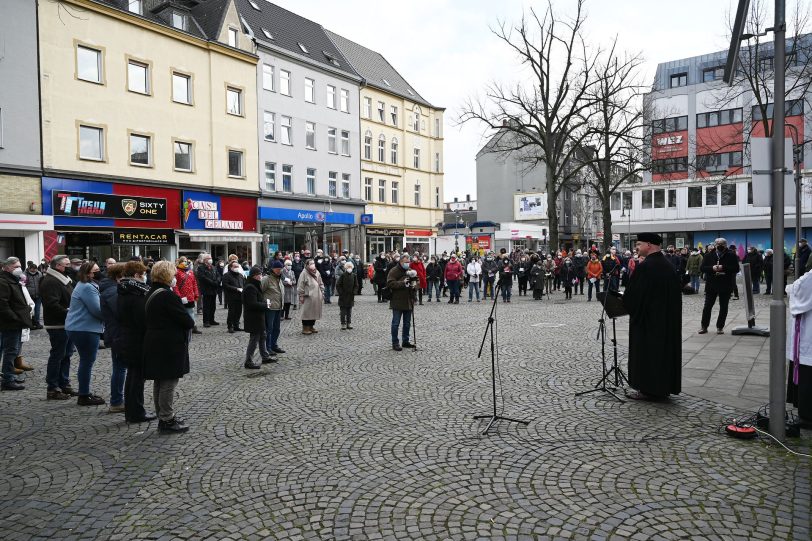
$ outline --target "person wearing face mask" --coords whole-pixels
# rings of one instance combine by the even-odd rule
[[[390,270],[387,276],[387,287],[392,292],[390,303],[392,311],[391,332],[392,346],[394,350],[400,351],[404,348],[412,348],[416,347],[409,340],[413,314],[415,290],[419,285],[415,274],[413,279],[408,276],[410,268],[410,257],[405,254],[400,257],[398,265]],[[402,320],[402,340],[399,341],[398,332]]]
[[[217,272],[215,274],[217,278],[218,282],[217,291],[217,299],[220,305],[220,306],[224,306],[224,299],[222,283],[222,278],[225,272],[226,272],[225,263],[222,259],[218,259],[215,267]],[[202,313],[202,309],[198,309],[198,314]],[[202,305],[202,302],[198,302],[198,306]]]
[[[712,309],[718,297],[719,303],[719,312],[716,324],[717,334],[723,334],[728,310],[728,306],[736,274],[739,270],[739,260],[728,248],[726,239],[718,237],[715,241],[715,249],[704,256],[700,271],[706,276],[705,299],[701,322],[701,327],[698,334],[707,334],[710,322]]]
[[[527,296],[527,288],[530,275],[531,266],[528,258],[526,255],[520,254],[516,263],[515,263],[514,267],[518,281],[518,296]]]
[[[703,257],[698,249],[694,249],[688,258],[686,264],[686,271],[689,277],[691,287],[695,293],[699,293],[700,287],[701,266]]]
[[[574,287],[575,293],[577,294],[584,295],[584,283],[586,276],[586,265],[588,261],[588,258],[580,249],[576,249],[575,255],[572,259],[573,265],[578,282]]]
[[[431,302],[432,298],[432,293],[436,292],[436,302],[440,302],[441,290],[440,285],[442,281],[442,268],[437,261],[436,256],[431,256],[429,263],[426,268],[427,285],[428,293],[428,302]]]
[[[242,268],[238,262],[234,260],[229,267],[229,272],[223,276],[222,281],[224,292],[228,305],[227,325],[229,334],[240,331],[239,324],[242,313],[242,295],[246,278]]]
[[[385,302],[384,297],[384,290],[386,286],[387,266],[387,262],[383,254],[379,254],[373,265],[374,271],[374,276],[373,280],[376,285],[376,291],[378,299],[378,303],[382,303]]]
[[[81,406],[104,405],[106,400],[91,393],[90,386],[93,366],[96,360],[101,333],[104,331],[103,318],[101,310],[99,287],[95,280],[96,276],[99,272],[99,268],[97,264],[91,261],[83,263],[77,275],[78,282],[72,293],[70,306],[65,323],[65,328],[79,355],[78,379],[79,383],[77,404]]]
[[[285,320],[290,320],[289,314],[291,306],[293,306],[295,310],[298,299],[296,292],[297,277],[293,269],[293,263],[289,258],[284,261],[284,267],[282,271],[282,280],[284,287],[284,300],[283,311]]]
[[[347,262],[344,267],[344,271],[336,281],[336,290],[340,312],[340,318],[341,330],[352,330],[352,309],[354,305],[354,299],[356,288],[356,277],[354,264],[351,262]]]
[[[573,288],[577,280],[576,272],[571,257],[565,257],[560,272],[560,278],[564,288],[565,296],[565,300],[571,300]]]
[[[182,257],[177,260],[176,265],[177,269],[175,275],[176,285],[172,288],[174,293],[180,298],[183,305],[194,321],[196,315],[195,308],[195,304],[200,296],[196,278],[190,267],[190,263],[187,258]],[[192,331],[193,334],[202,334],[195,325]]]
[[[529,272],[530,278],[530,286],[533,291],[533,300],[542,300],[544,293],[544,289],[546,281],[545,279],[544,260],[540,258],[536,258],[534,263]]]
[[[47,400],[65,400],[76,394],[70,384],[70,365],[74,347],[64,328],[66,318],[70,304],[70,300],[74,287],[73,283],[66,273],[66,269],[70,268],[70,259],[65,255],[61,254],[53,257],[47,270],[40,284],[40,294],[42,298],[44,325],[50,341],[50,350],[46,372]]]
[[[744,263],[749,263],[749,269],[751,278],[752,292],[756,294],[760,293],[760,279],[762,274],[763,258],[754,246],[750,246],[746,255],[745,254]]]
[[[622,267],[622,263],[617,255],[616,248],[612,247],[609,252],[604,258],[602,262],[603,272],[605,278],[604,287],[606,291],[619,291],[619,281]]]
[[[422,298],[423,300],[423,293],[427,286],[427,278],[425,266],[419,255],[414,255],[411,260],[410,268],[417,272],[419,287],[417,291],[419,305],[423,305]]]
[[[315,263],[312,259],[308,259],[305,264],[305,270],[300,276],[297,287],[297,291],[301,308],[302,334],[309,335],[318,332],[314,327],[316,321],[320,319],[322,315],[324,288],[321,275],[318,271]]]
[[[486,256],[484,262],[482,263],[483,291],[483,297],[487,299],[490,293],[490,298],[494,298],[495,293],[494,286],[496,280],[496,276],[499,270],[497,263],[492,252],[489,252]]]
[[[440,288],[442,292],[442,296],[446,298],[448,291],[448,286],[445,279],[445,270],[446,266],[449,261],[449,257],[448,253],[444,251],[438,263],[441,269],[441,273]]]
[[[9,257],[3,262],[0,274],[0,337],[2,337],[2,374],[3,380],[0,386],[4,390],[20,390],[24,389],[15,371],[15,362],[20,353],[22,345],[22,329],[30,329],[33,325],[30,307],[23,291],[23,285],[19,282],[23,274],[23,270],[19,259],[15,257]]]
[[[588,302],[591,302],[593,294],[593,287],[595,290],[596,295],[600,293],[600,282],[603,272],[603,268],[601,264],[598,260],[597,253],[593,251],[590,255],[590,259],[586,267],[586,276],[588,283]]]
[[[450,292],[449,304],[459,304],[460,292],[460,281],[463,276],[464,270],[456,255],[452,254],[448,263],[446,264],[444,272],[444,277],[449,288]]]
[[[541,264],[544,271],[544,292],[548,297],[554,289],[555,277],[559,270],[552,255],[548,254]]]
[[[203,259],[203,263],[196,268],[195,275],[202,298],[203,310],[203,324],[204,328],[219,325],[215,320],[216,302],[216,298],[218,287],[220,287],[221,279],[213,265],[213,260],[210,254],[204,254]],[[226,301],[229,296],[226,294]]]
[[[293,257],[291,268],[294,273],[297,283],[299,278],[305,267],[303,257],[299,253],[295,253]],[[293,304],[295,311],[297,303],[295,301]]]
[[[356,295],[361,295],[362,293],[364,278],[366,276],[366,272],[362,263],[360,256],[356,255],[352,257],[352,261],[356,274],[356,280],[357,284]]]
[[[244,368],[249,369],[260,369],[262,364],[274,362],[275,353],[271,353],[268,348],[268,330],[267,319],[270,315],[271,297],[274,301],[281,300],[281,292],[276,290],[279,288],[278,278],[273,286],[268,283],[262,283],[267,277],[263,278],[261,269],[257,266],[249,270],[249,275],[242,293],[241,302],[245,309],[244,329],[250,336],[245,355]],[[253,357],[258,346],[260,354],[260,362],[254,362]],[[273,261],[272,265],[279,263],[278,261]],[[274,304],[274,311],[279,312]],[[262,291],[267,288],[267,292]]]
[[[317,254],[315,259],[315,263],[318,271],[321,277],[324,291],[324,304],[331,304],[332,286],[332,281],[334,277],[334,266],[330,258],[324,255],[322,250],[317,250]]]
[[[42,301],[40,294],[40,283],[43,275],[33,261],[29,261],[24,275],[26,279],[25,286],[31,298],[35,304],[33,319],[34,325],[31,330],[38,330],[43,328],[40,322]]]
[[[481,302],[480,295],[480,281],[482,274],[482,270],[481,265],[478,260],[478,257],[474,256],[465,268],[469,279],[468,286],[468,302],[473,302],[473,294],[476,293],[476,298],[477,302]]]
[[[286,353],[278,344],[284,300],[284,287],[282,276],[284,265],[281,260],[275,260],[270,264],[270,272],[261,279],[261,291],[267,304],[267,310],[265,316],[266,330],[265,334],[266,338],[266,349],[272,355]]]

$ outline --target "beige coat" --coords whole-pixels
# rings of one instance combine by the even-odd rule
[[[311,275],[306,268],[300,275],[297,290],[299,297],[304,299],[301,303],[300,316],[302,320],[318,320],[322,318],[323,296],[324,286],[320,275],[317,271],[316,276]]]

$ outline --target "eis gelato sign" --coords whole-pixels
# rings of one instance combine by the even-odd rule
[[[187,198],[184,202],[183,207],[183,213],[184,223],[188,222],[195,212],[198,220],[202,222],[205,229],[238,230],[243,230],[243,221],[239,220],[224,220],[220,219],[220,203],[216,201],[211,201],[195,200],[191,198]]]

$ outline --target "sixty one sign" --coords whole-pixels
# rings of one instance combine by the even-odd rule
[[[125,196],[113,194],[92,193],[72,191],[52,190],[52,201],[53,215],[58,216],[144,220],[165,221],[167,217],[167,208],[166,199],[137,196]]]

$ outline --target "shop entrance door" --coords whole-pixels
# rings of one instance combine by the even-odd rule
[[[223,243],[213,243],[211,245],[210,252],[214,261],[216,261],[219,259],[226,260],[228,256],[227,244]]]

